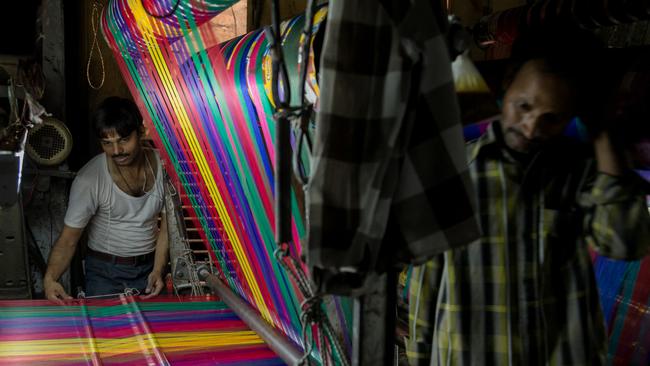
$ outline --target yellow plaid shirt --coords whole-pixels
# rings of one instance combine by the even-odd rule
[[[467,146],[471,175],[478,198],[478,212],[483,234],[479,241],[462,248],[448,251],[413,270],[410,284],[408,357],[412,365],[596,365],[604,363],[606,354],[606,332],[587,244],[593,246],[602,254],[617,258],[636,259],[646,254],[650,241],[650,216],[646,205],[643,181],[633,176],[617,177],[596,173],[594,161],[574,143],[558,142],[538,153],[525,165],[514,159],[501,147],[499,125],[494,123],[485,135]]]

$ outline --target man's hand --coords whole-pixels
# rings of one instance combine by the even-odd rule
[[[55,303],[59,305],[65,305],[63,300],[67,300],[74,299],[66,293],[63,287],[59,282],[45,279],[44,282],[44,289],[45,297],[50,301]]]
[[[158,295],[164,287],[165,283],[160,272],[154,271],[148,275],[147,285],[144,296],[142,296],[143,299],[147,299]]]

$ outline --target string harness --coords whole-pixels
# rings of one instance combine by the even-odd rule
[[[127,287],[124,283],[125,287],[124,292],[106,294],[89,296],[86,296],[85,293],[81,287],[77,287],[77,299],[97,299],[112,298],[122,296],[129,296],[131,297],[141,295],[140,291],[136,288]]]
[[[303,269],[303,263],[290,253],[290,244],[293,240],[291,232],[291,175],[294,175],[305,189],[309,179],[301,162],[300,153],[305,142],[309,153],[311,153],[312,145],[308,129],[313,110],[313,105],[306,100],[306,86],[308,62],[313,34],[312,29],[316,4],[313,0],[307,0],[305,21],[298,54],[300,106],[290,106],[291,91],[281,43],[282,37],[279,18],[279,0],[272,0],[271,5],[272,26],[265,28],[266,38],[269,44],[272,60],[272,95],[275,102],[276,141],[275,145],[276,159],[275,184],[276,246],[274,257],[294,280],[304,299],[301,304],[302,339],[305,349],[300,364],[309,364],[315,341],[314,328],[316,328],[322,364],[328,365],[333,356],[337,356],[343,366],[348,366],[349,362],[338,338],[323,308],[323,298],[315,293],[309,278]],[[297,144],[292,154],[291,150],[290,137],[292,128],[298,131]]]

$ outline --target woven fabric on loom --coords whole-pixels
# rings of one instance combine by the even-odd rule
[[[283,365],[282,361],[270,350],[257,334],[248,328],[224,303],[209,297],[193,297],[189,298],[163,297],[147,300],[124,296],[116,299],[102,300],[95,299],[71,301],[67,306],[54,305],[44,300],[20,301],[0,301],[0,364],[5,365],[184,365]]]
[[[274,141],[273,102],[269,94],[269,45],[264,32],[259,30],[223,43],[214,36],[210,19],[236,1],[232,0],[147,0],[112,0],[105,9],[102,21],[103,34],[113,51],[124,78],[150,129],[172,178],[183,188],[185,204],[190,207],[200,234],[218,268],[220,277],[238,294],[258,310],[261,316],[299,345],[303,344],[299,317],[302,298],[295,283],[273,256],[276,246],[274,242]],[[292,90],[298,90],[297,49],[305,16],[300,16],[282,23],[282,37]],[[298,259],[301,254],[300,239],[305,233],[302,211],[302,192],[294,190],[292,195],[293,235],[291,254]],[[330,319],[346,340],[349,333],[350,304],[336,300]],[[312,64],[309,91],[312,97],[319,93]],[[326,8],[320,8],[315,17],[314,28],[318,28],[325,16]],[[324,335],[315,349],[330,344],[329,335]],[[166,18],[154,17],[146,13],[169,14],[176,5],[176,10]],[[308,166],[306,153],[301,151],[304,163]],[[314,351],[313,356],[318,359],[318,351]],[[292,99],[300,97],[294,92]]]

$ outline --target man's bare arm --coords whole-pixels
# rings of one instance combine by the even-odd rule
[[[80,238],[83,232],[83,228],[74,228],[64,225],[63,229],[59,237],[55,243],[52,249],[49,257],[47,269],[43,279],[45,295],[48,300],[55,302],[59,304],[63,304],[63,299],[71,299],[58,281],[60,277],[68,268],[73,257]]]
[[[168,232],[166,215],[162,213],[160,228],[156,244],[154,266],[152,271],[148,278],[146,293],[144,298],[149,298],[158,295],[165,286],[164,278],[162,276],[168,261],[169,255]]]

